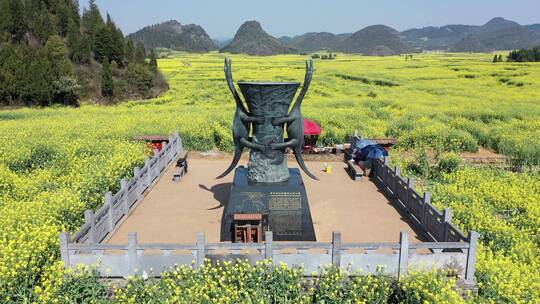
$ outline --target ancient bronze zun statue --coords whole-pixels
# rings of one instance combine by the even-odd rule
[[[217,178],[225,177],[237,166],[244,148],[250,148],[250,156],[247,177],[250,183],[278,183],[287,182],[290,176],[285,153],[286,148],[291,148],[300,167],[310,178],[317,179],[307,168],[301,154],[304,141],[304,130],[303,117],[301,111],[301,104],[309,88],[313,74],[313,62],[310,60],[306,62],[306,72],[303,87],[295,103],[289,112],[289,108],[300,85],[300,82],[238,82],[239,87],[246,101],[246,108],[235,88],[233,81],[230,59],[225,59],[225,75],[230,90],[236,102],[236,110],[233,123],[233,137],[235,148],[234,158],[228,169]],[[284,130],[287,130],[288,138],[284,139]]]

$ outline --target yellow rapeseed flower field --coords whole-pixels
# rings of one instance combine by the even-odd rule
[[[427,182],[425,187],[434,191],[434,203],[454,209],[454,220],[464,230],[476,229],[483,235],[478,265],[479,296],[471,301],[486,303],[532,303],[540,298],[540,182],[538,171],[540,160],[540,65],[536,63],[491,63],[492,54],[418,54],[411,61],[401,57],[368,57],[339,54],[335,60],[316,60],[314,81],[304,103],[304,115],[322,125],[321,144],[343,143],[356,129],[366,137],[392,136],[398,138],[401,150],[425,149],[446,152],[476,151],[480,147],[490,148],[509,157],[512,167],[526,169],[528,173],[514,173],[492,168],[461,167]],[[186,148],[201,150],[217,149],[228,151],[232,148],[231,127],[234,105],[223,78],[223,53],[202,54],[173,53],[170,57],[159,60],[159,67],[169,81],[171,89],[161,97],[109,106],[85,104],[80,108],[21,109],[0,111],[0,269],[0,302],[69,302],[65,283],[93,286],[92,275],[66,273],[59,264],[58,235],[63,230],[73,231],[82,223],[84,210],[101,206],[104,192],[117,189],[120,178],[132,175],[132,168],[141,164],[148,152],[143,144],[129,140],[134,134],[167,134],[179,130]],[[391,283],[383,277],[368,277],[347,281],[340,272],[325,276],[317,286],[301,286],[295,269],[224,265],[216,270],[209,267],[197,273],[188,267],[175,270],[154,285],[135,278],[125,289],[118,291],[117,302],[138,302],[139,296],[153,296],[161,291],[169,303],[182,303],[189,299],[207,303],[255,302],[251,291],[259,289],[259,284],[273,284],[276,293],[261,293],[261,301],[267,302],[278,301],[270,296],[287,295],[299,302],[319,301],[334,302],[347,298],[354,302],[376,303],[372,298],[385,299],[390,296]],[[303,81],[305,56],[293,55],[258,57],[231,55],[235,80]],[[456,303],[462,300],[453,290],[453,282],[435,274],[420,273],[401,283],[402,296],[411,303]]]

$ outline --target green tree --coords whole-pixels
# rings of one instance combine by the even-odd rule
[[[143,97],[147,97],[148,96],[153,85],[153,74],[145,65],[141,64],[130,64],[127,69],[126,75],[128,83],[129,83],[133,90]]]
[[[98,7],[95,0],[89,0],[89,8],[84,10],[83,14],[82,21],[84,32],[88,39],[91,51],[95,49],[96,36],[99,30],[104,26],[104,22]]]
[[[134,62],[140,64],[145,64],[146,52],[144,45],[140,42],[138,42],[137,45],[135,53]]]
[[[90,55],[91,57],[89,46],[87,42],[83,41],[81,33],[79,28],[76,24],[72,23],[69,29],[67,37],[67,45],[69,52],[69,58],[75,63],[81,64],[85,64],[90,62]]]
[[[500,55],[498,57],[498,62],[503,62],[503,57],[504,56]]]
[[[25,23],[23,2],[18,0],[7,0],[7,5],[4,5],[5,12],[3,18],[5,18],[2,23],[2,31],[5,31],[11,35],[11,39],[16,42],[22,42],[23,38],[26,31],[26,25]]]
[[[55,35],[51,35],[53,36],[50,36],[46,43],[45,48],[55,63],[59,63],[65,58],[66,58],[67,53],[67,49],[64,43],[60,37],[61,36]]]
[[[38,6],[34,9],[32,20],[33,20],[32,25],[32,31],[35,37],[37,37],[41,42],[47,41],[48,37],[54,34],[54,29],[49,12],[48,11],[44,2],[40,2]]]
[[[110,49],[109,59],[116,61],[119,65],[123,65],[123,61],[125,53],[125,40],[123,34],[119,28],[115,24],[109,14],[107,14],[107,22],[106,24],[112,40],[111,42]]]
[[[492,62],[495,63],[499,62],[498,61],[498,56],[499,55],[495,54]]]
[[[134,44],[132,39],[128,39],[126,44],[125,51],[125,58],[128,63],[134,62],[135,50]]]
[[[43,106],[47,106],[51,104],[53,95],[53,88],[52,84],[55,79],[54,65],[49,56],[46,49],[37,49],[29,47],[25,47],[24,56],[26,63],[24,67],[24,84],[20,86],[21,98],[28,106],[37,104]]]
[[[154,50],[153,49],[150,53],[150,59],[149,66],[150,70],[154,73],[157,73],[158,69],[158,65],[156,55]]]
[[[71,17],[72,17],[68,7],[67,7],[66,3],[60,1],[56,9],[56,17],[58,25],[58,34],[62,37],[66,37],[68,33],[69,28],[71,21]]]
[[[114,83],[110,66],[108,58],[104,57],[102,65],[101,78],[101,90],[102,96],[109,98],[113,96],[114,92]]]
[[[103,26],[97,30],[94,41],[94,49],[93,47],[94,55],[94,59],[99,62],[103,63],[105,58],[114,58],[113,42],[113,38],[110,31],[106,26]]]

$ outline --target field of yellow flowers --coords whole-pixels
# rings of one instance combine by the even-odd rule
[[[540,160],[540,65],[532,63],[491,63],[492,54],[421,54],[408,61],[401,57],[364,57],[338,54],[337,60],[316,60],[313,84],[304,102],[304,115],[323,126],[321,142],[327,144],[343,142],[357,129],[364,136],[393,136],[399,139],[400,151],[434,150],[442,153],[478,150],[480,146],[492,149],[509,157],[513,168],[521,168],[523,173],[515,173],[493,168],[480,168],[457,165],[448,170],[433,167],[434,174],[426,174],[425,188],[434,191],[434,203],[454,209],[454,219],[464,231],[477,230],[483,235],[478,265],[479,296],[470,300],[482,303],[531,303],[540,298],[540,179],[537,171]],[[74,231],[82,222],[84,209],[100,207],[104,192],[117,189],[119,180],[132,172],[132,168],[141,164],[148,152],[142,144],[129,140],[135,134],[167,134],[179,130],[185,146],[198,150],[218,149],[228,151],[232,148],[230,131],[234,105],[223,79],[223,54],[201,54],[174,53],[170,58],[160,59],[159,64],[172,89],[163,96],[151,100],[125,102],[114,106],[84,105],[80,108],[21,109],[0,111],[0,269],[0,302],[78,302],[69,295],[104,301],[108,292],[89,270],[71,274],[64,271],[58,261],[58,234],[64,230]],[[451,291],[453,282],[435,274],[418,274],[399,284],[383,277],[347,279],[338,271],[324,276],[314,290],[298,291],[294,269],[277,270],[263,265],[232,270],[230,265],[204,271],[218,271],[228,289],[243,284],[226,277],[240,273],[253,279],[253,286],[242,285],[237,296],[227,289],[216,293],[215,286],[205,282],[214,275],[185,269],[172,270],[171,274],[156,282],[144,282],[136,278],[116,294],[115,302],[140,302],[147,297],[175,302],[216,302],[218,298],[248,302],[243,296],[260,293],[262,302],[282,301],[266,297],[289,294],[293,302],[341,302],[380,303],[398,289],[400,300],[407,303],[458,302],[459,295]],[[262,58],[232,55],[235,80],[302,81],[305,56],[289,55]],[[276,290],[259,289],[255,273],[269,273],[264,282]],[[365,297],[362,288],[379,292]],[[181,289],[180,282],[194,284]],[[59,300],[59,294],[66,294],[67,300]]]

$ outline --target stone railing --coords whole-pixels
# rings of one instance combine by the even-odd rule
[[[381,188],[385,190],[403,212],[410,215],[412,225],[427,237],[430,242],[410,243],[408,234],[404,232],[400,233],[399,243],[341,243],[341,233],[333,232],[331,243],[315,242],[273,242],[272,232],[266,232],[266,242],[257,244],[229,243],[206,244],[204,233],[198,234],[196,244],[138,244],[137,233],[130,233],[126,245],[100,244],[136,206],[144,194],[172,161],[183,151],[180,139],[176,134],[160,153],[156,151],[154,157],[146,160],[144,168],[140,169],[135,168],[135,175],[131,181],[121,181],[122,189],[114,195],[108,193],[103,207],[94,214],[90,211],[86,211],[86,222],[72,238],[67,232],[60,235],[60,246],[62,259],[67,267],[76,268],[78,264],[97,265],[102,277],[115,278],[124,278],[130,275],[146,273],[151,276],[160,276],[162,272],[176,265],[192,265],[197,268],[204,263],[205,259],[229,261],[240,259],[247,260],[252,263],[266,259],[272,260],[274,264],[286,263],[290,266],[303,266],[306,276],[319,272],[321,267],[329,265],[348,267],[368,273],[381,271],[394,276],[402,276],[411,268],[452,268],[468,286],[476,283],[474,278],[476,259],[476,253],[479,235],[472,230],[467,237],[451,223],[451,213],[447,208],[443,213],[431,205],[429,192],[422,196],[415,191],[413,179],[404,180],[399,173],[399,168],[392,169],[388,165],[388,159],[374,162],[374,178]]]
[[[71,239],[72,242],[82,244],[95,244],[101,242],[114,231],[119,225],[135,208],[152,186],[159,178],[171,162],[173,162],[183,151],[181,140],[178,134],[169,137],[169,143],[163,142],[161,151],[154,150],[154,156],[146,159],[145,164],[143,168],[134,168],[134,176],[129,180],[122,179],[120,183],[121,189],[114,195],[110,192],[105,193],[104,205],[94,213],[91,209],[85,212],[85,222]]]
[[[410,223],[423,232],[424,236],[432,241],[441,242],[454,242],[467,241],[468,239],[462,231],[452,223],[452,212],[448,208],[441,211],[431,204],[431,193],[427,192],[421,195],[414,189],[414,178],[405,179],[400,175],[401,171],[399,167],[391,168],[389,165],[389,157],[383,159],[374,161],[373,166],[373,178],[386,193],[387,195],[391,197],[398,208],[409,217]]]
[[[272,232],[266,232],[266,243],[224,243],[206,244],[204,233],[198,233],[196,244],[138,244],[136,232],[128,235],[128,244],[122,245],[100,244],[84,244],[68,243],[69,235],[65,233],[61,235],[61,249],[62,259],[67,266],[75,267],[79,264],[97,265],[102,276],[110,278],[141,274],[156,276],[176,265],[191,265],[198,268],[207,260],[234,261],[239,259],[254,263],[265,259],[272,260],[274,264],[285,263],[291,267],[302,266],[307,277],[319,272],[323,266],[332,265],[344,267],[367,274],[381,272],[399,277],[407,273],[410,268],[452,268],[467,284],[474,284],[475,263],[478,234],[472,232],[468,242],[446,242],[410,243],[408,233],[402,232],[399,243],[341,243],[341,233],[334,231],[331,243],[313,242],[272,242]]]

